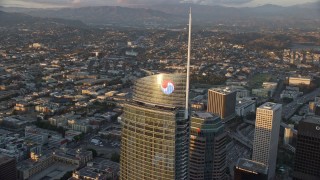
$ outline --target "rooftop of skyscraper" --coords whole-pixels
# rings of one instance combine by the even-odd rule
[[[133,90],[133,101],[151,105],[171,108],[180,107],[185,107],[185,102],[186,74],[177,73],[175,74],[159,74],[145,77],[137,80],[134,85]]]
[[[208,112],[193,112],[192,114],[191,121],[192,127],[190,128],[197,128],[203,130],[207,130],[216,132],[222,130],[220,129],[224,127],[223,125],[220,117]]]
[[[197,117],[204,118],[202,119],[207,119],[216,117],[218,116],[215,116],[212,114],[208,112],[195,112],[193,115]]]
[[[271,102],[267,102],[265,103],[258,108],[260,109],[264,109],[271,110],[276,109],[282,105],[280,104],[279,104]]]
[[[13,158],[0,154],[0,164],[4,164],[12,160]]]
[[[261,163],[251,160],[243,158],[239,158],[237,163],[236,168],[239,169],[250,172],[255,173],[260,173],[267,174],[268,169],[267,166],[262,163]]]
[[[308,116],[302,121],[309,123],[316,124],[316,125],[320,125],[320,117],[318,116]]]
[[[228,87],[220,87],[218,88],[212,88],[208,90],[211,91],[217,92],[224,95],[227,95],[233,93],[234,92],[236,92]]]

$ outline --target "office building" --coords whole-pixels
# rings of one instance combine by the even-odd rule
[[[288,144],[292,141],[294,130],[294,125],[292,124],[288,124],[288,127],[285,127],[284,132],[284,137],[283,142],[286,146]]]
[[[282,105],[274,103],[268,102],[257,108],[255,130],[253,145],[253,149],[252,160],[261,163],[265,164],[268,168],[268,179],[274,178],[275,174],[277,154],[280,125],[282,110]]]
[[[320,116],[320,97],[315,97],[315,100],[311,102],[309,102],[309,115],[313,115]]]
[[[283,143],[286,147],[288,149],[293,152],[295,152],[296,142],[297,134],[297,130],[294,129],[294,125],[292,124],[288,124],[288,126],[284,128],[284,134]]]
[[[252,95],[259,97],[266,98],[270,97],[271,95],[271,93],[269,89],[259,88],[257,89],[252,89]]]
[[[5,180],[16,180],[17,178],[16,161],[14,158],[9,158],[11,157],[5,156],[0,154],[0,179]]]
[[[241,99],[247,97],[251,96],[250,95],[250,91],[246,89],[242,86],[229,86],[229,87],[232,91],[236,91],[236,99]]]
[[[79,168],[84,166],[85,164],[93,159],[92,151],[84,151],[81,149],[74,150],[76,149],[62,150],[56,149],[55,151],[41,156],[31,152],[31,158],[23,161],[20,161],[17,166],[18,174],[18,180],[37,179],[60,179],[65,173],[69,171],[73,171]]]
[[[268,170],[267,166],[265,164],[250,160],[243,158],[239,158],[235,167],[234,172],[234,180],[267,180],[267,176]]]
[[[134,86],[132,100],[124,105],[124,112],[122,120],[120,171],[120,180],[124,180],[128,179],[132,180],[151,179],[175,180],[188,179],[189,175],[189,169],[188,165],[189,155],[189,139],[190,135],[189,130],[190,123],[188,118],[185,118],[186,84],[186,74],[158,74],[137,80]]]
[[[241,99],[243,100],[236,101],[236,105],[235,110],[237,116],[239,116],[243,117],[251,113],[254,113],[256,109],[256,102],[255,100],[251,100]]]
[[[294,169],[294,179],[299,180],[307,179],[312,180],[320,179],[320,150],[319,152],[320,146],[320,117],[310,116],[300,122],[298,126],[298,132],[296,152],[295,156]]]
[[[25,139],[34,143],[43,144],[41,145],[48,143],[48,141],[49,133],[42,129],[38,128],[34,126],[26,126],[25,129]]]
[[[290,77],[288,78],[289,84],[290,86],[294,86],[305,85],[310,86],[312,79],[308,77]]]
[[[73,172],[72,177],[68,180],[82,180],[86,179],[98,180],[112,179],[113,180],[118,178],[119,168],[119,163],[113,162],[109,160],[97,158],[95,158],[93,162],[88,162],[86,166],[85,167],[80,169]]]
[[[220,118],[209,113],[196,112],[192,115],[191,119],[190,142],[190,158],[189,162],[190,170],[190,180],[219,180],[226,179],[226,134],[224,131],[224,126]]]
[[[236,96],[236,92],[231,90],[228,88],[213,88],[208,90],[208,100],[207,111],[216,115],[220,116],[221,119],[227,119],[235,115]]]

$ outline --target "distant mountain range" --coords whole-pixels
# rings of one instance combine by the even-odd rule
[[[239,21],[243,21],[249,19],[271,20],[282,19],[294,19],[298,20],[303,19],[320,19],[320,6],[317,8],[311,4],[305,7],[295,6],[285,7],[268,4],[263,6],[247,8],[249,7],[240,8],[217,6],[212,6],[192,5],[192,10],[195,21],[208,22],[210,23],[215,22],[221,22],[227,20],[233,21],[234,22]],[[155,7],[149,7],[151,8],[155,8],[160,11],[171,14],[181,16],[186,16],[186,12],[188,12],[190,5],[184,4],[174,6],[170,5],[159,5]]]
[[[28,24],[30,25],[35,24],[39,24],[58,23],[64,25],[82,27],[86,26],[84,23],[78,20],[70,20],[55,18],[45,18],[35,17],[28,15],[20,13],[10,13],[4,12],[0,10],[0,26],[13,26],[19,24]]]
[[[75,8],[53,9],[38,9],[16,8],[12,8],[0,7],[0,11],[13,12],[18,12],[33,16],[34,17],[38,17],[55,18],[71,20],[78,20],[90,25],[121,25],[138,26],[146,24],[173,24],[183,22],[185,18],[170,14],[159,11],[146,8],[132,8],[113,6],[103,6],[101,7],[89,7]]]
[[[90,25],[114,25],[129,26],[154,25],[173,25],[186,24],[188,16],[189,7],[192,7],[194,23],[198,25],[212,25],[216,24],[235,25],[269,25],[273,26],[276,25],[299,26],[303,27],[308,24],[320,25],[320,2],[300,5],[287,7],[272,5],[264,5],[264,6],[248,8],[238,8],[219,6],[207,6],[191,4],[168,4],[148,6],[132,7],[103,6],[99,7],[66,8],[62,9],[36,9],[14,8],[0,7],[0,10],[10,12],[21,12],[36,17],[55,18],[73,20],[78,20]]]
[[[110,6],[103,6],[101,7],[87,7],[70,9],[50,10],[45,10],[31,11],[26,13],[30,15],[37,16],[61,18],[76,20],[80,20],[87,24],[100,25],[112,24],[119,25],[138,25],[152,23],[164,24],[169,23],[167,24],[182,22],[183,18],[175,16],[174,15],[155,10],[143,8],[133,8]]]

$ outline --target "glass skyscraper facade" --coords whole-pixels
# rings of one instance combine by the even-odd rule
[[[297,145],[295,155],[294,168],[293,179],[296,180],[305,180],[303,179],[312,180],[320,180],[320,116],[307,116],[305,119],[299,122],[298,129]]]
[[[184,119],[185,105],[185,96],[186,74],[158,74],[137,80],[134,86],[132,101],[124,105],[124,112],[122,124],[122,137],[121,148],[120,171],[120,180],[133,179],[139,180],[144,179],[157,179],[170,180],[175,179],[179,180],[184,179],[188,179],[189,175],[188,171],[189,147],[189,128],[190,124],[189,119]]]
[[[222,180],[226,179],[226,138],[227,134],[224,130],[224,125],[219,117],[207,112],[194,112],[191,118],[190,143],[190,180]]]

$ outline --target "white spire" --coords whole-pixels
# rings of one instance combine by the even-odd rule
[[[186,98],[185,115],[185,119],[189,118],[188,117],[189,98],[189,83],[190,79],[189,81],[190,71],[190,64],[191,48],[191,29],[192,21],[191,8],[190,6],[189,19],[189,26],[188,43],[188,48],[187,65],[187,72],[186,89]]]

